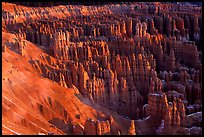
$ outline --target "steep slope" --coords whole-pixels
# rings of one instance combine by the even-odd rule
[[[85,121],[90,118],[94,120],[102,121],[107,119],[110,114],[112,114],[114,119],[116,119],[121,122],[124,121],[125,124],[129,124],[127,120],[122,120],[119,116],[112,112],[98,105],[94,105],[82,96],[81,96],[77,90],[65,88],[50,80],[46,78],[42,78],[38,73],[34,72],[32,66],[29,62],[31,60],[40,59],[40,55],[48,55],[35,45],[27,41],[26,40],[25,54],[26,55],[22,56],[16,52],[15,48],[15,42],[16,36],[12,34],[3,32],[3,36],[2,37],[3,41],[2,45],[6,45],[6,51],[2,53],[2,63],[3,67],[2,74],[2,131],[3,134],[37,134],[42,133],[47,134],[52,131],[55,134],[71,134],[72,126],[78,124],[84,125]],[[116,127],[123,124],[115,122],[115,128],[122,129],[124,133],[127,132],[127,128]],[[76,115],[80,115],[80,118],[76,118]]]
[[[2,23],[3,41],[2,45],[3,81],[3,116],[3,134],[64,134],[85,135],[124,134],[193,134],[201,134],[202,108],[202,65],[201,60],[202,56],[201,49],[202,11],[201,7],[169,3],[152,2],[144,3],[136,2],[116,4],[110,4],[101,6],[65,5],[46,7],[28,7],[4,2],[2,9]]]

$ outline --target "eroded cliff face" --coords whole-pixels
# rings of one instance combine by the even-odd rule
[[[51,7],[44,7],[34,8],[12,5],[14,4],[3,3],[2,18],[2,26],[5,31],[15,34],[14,42],[8,41],[2,44],[2,52],[6,53],[11,50],[19,55],[23,58],[30,56],[29,63],[32,67],[32,72],[41,75],[41,77],[49,79],[63,87],[78,90],[79,94],[90,101],[92,104],[99,105],[124,117],[127,119],[132,120],[128,130],[124,132],[119,129],[112,126],[110,120],[95,121],[87,118],[86,122],[74,125],[69,132],[71,134],[80,134],[84,135],[95,134],[99,135],[108,134],[145,134],[145,129],[136,130],[137,126],[141,119],[148,117],[143,123],[145,123],[149,120],[154,123],[151,128],[151,134],[192,134],[200,132],[201,128],[196,128],[190,129],[193,125],[187,127],[189,119],[187,115],[202,111],[202,97],[201,93],[202,71],[200,44],[202,38],[201,33],[201,11],[200,7],[185,6],[168,3],[144,3],[112,4],[100,6],[93,6],[71,5]],[[39,52],[38,58],[33,58],[26,49],[29,41],[45,52]],[[171,131],[177,127],[179,130],[172,133]],[[134,119],[136,123],[134,126]]]

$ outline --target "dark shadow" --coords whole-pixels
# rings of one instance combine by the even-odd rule
[[[50,123],[57,127],[57,128],[61,130],[65,133],[69,135],[72,133],[72,125],[70,120],[67,122],[65,122],[65,121],[58,118],[52,118],[54,119],[47,121]]]
[[[18,47],[17,48],[17,43],[9,42],[7,40],[4,44],[7,46],[5,47],[12,51],[18,54],[19,54]],[[2,42],[2,44],[3,44],[3,43]]]

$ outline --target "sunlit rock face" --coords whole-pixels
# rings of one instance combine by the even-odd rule
[[[90,4],[89,6],[81,4],[63,3],[58,2],[54,3],[41,3],[35,4],[27,2],[22,5],[18,2],[14,4],[2,2],[2,26],[3,38],[2,49],[3,59],[2,57],[3,67],[8,69],[3,71],[3,94],[5,99],[3,101],[3,134],[53,134],[98,135],[127,134],[131,135],[140,134],[148,135],[149,134],[180,134],[187,135],[201,134],[202,128],[199,120],[195,120],[194,116],[200,119],[200,112],[202,115],[202,66],[201,62],[202,20],[201,7],[183,3],[149,2],[136,2],[97,4]],[[9,127],[9,120],[13,125],[21,117],[26,121],[31,121],[37,125],[26,127],[26,122],[21,122],[16,124],[26,130],[20,130]],[[27,111],[26,105],[32,106],[33,112],[28,115],[35,114],[37,121],[33,117],[24,115],[19,112],[22,106],[26,115]],[[20,107],[13,109],[9,106],[8,100],[15,106],[16,98],[25,105],[19,104]],[[38,86],[34,79],[42,80],[50,84]],[[25,100],[21,97],[25,90],[30,99]],[[40,119],[47,126],[38,128],[38,127]],[[35,91],[39,91],[34,93],[28,90],[30,88]],[[22,80],[18,81],[18,76],[22,76]],[[24,81],[28,81],[27,84],[20,84]],[[11,83],[18,84],[17,88]],[[12,115],[5,116],[11,111]],[[55,129],[49,128],[50,124]],[[20,116],[14,116],[14,112]]]

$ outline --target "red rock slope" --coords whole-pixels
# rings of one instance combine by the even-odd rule
[[[127,124],[126,120],[122,120],[119,116],[112,112],[98,105],[94,105],[90,102],[81,96],[77,90],[65,88],[50,80],[46,78],[42,78],[38,73],[34,72],[32,67],[29,61],[31,60],[40,59],[39,55],[48,55],[44,52],[38,47],[32,43],[26,41],[25,54],[23,57],[14,48],[16,36],[9,33],[3,32],[2,40],[3,40],[2,45],[6,45],[6,51],[2,53],[2,63],[3,67],[2,74],[2,131],[3,134],[47,134],[52,131],[55,134],[71,134],[72,125],[80,124],[84,125],[85,121],[90,118],[94,120],[106,120],[109,115],[112,114],[114,119],[117,119],[117,122],[114,122],[114,129],[121,130],[125,133],[128,127],[123,128],[118,125],[122,125]],[[80,115],[80,118],[76,118],[76,115]]]

